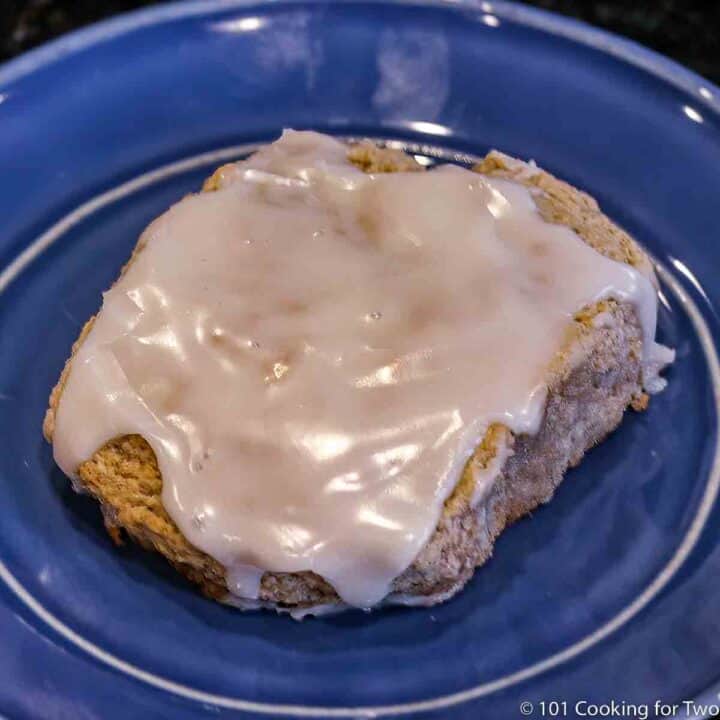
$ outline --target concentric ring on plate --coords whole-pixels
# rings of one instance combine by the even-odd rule
[[[692,550],[701,532],[720,485],[720,464],[716,447],[713,466],[695,517],[671,559],[644,590],[609,621],[579,641],[540,662],[506,676],[464,691],[435,699],[390,706],[351,708],[320,707],[264,704],[205,692],[161,677],[128,663],[82,637],[43,607],[17,580],[5,565],[0,565],[0,575],[13,592],[41,619],[69,641],[102,662],[159,688],[202,702],[211,702],[219,706],[263,712],[280,712],[297,715],[352,716],[362,712],[384,715],[443,707],[489,694],[534,676],[570,659],[616,631],[650,602],[667,584]],[[4,290],[39,254],[75,225],[101,209],[155,182],[196,167],[249,152],[253,146],[241,146],[204,154],[169,165],[141,176],[86,203],[62,219],[34,242],[0,276],[0,291]],[[658,265],[658,272],[666,286],[671,290],[692,322],[705,354],[716,395],[720,385],[720,374],[716,352],[700,310],[669,271]],[[445,153],[438,151],[436,157],[446,157]]]

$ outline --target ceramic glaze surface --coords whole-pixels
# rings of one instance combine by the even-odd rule
[[[0,713],[12,718],[245,717],[411,715],[440,718],[516,717],[520,701],[681,701],[713,685],[720,662],[720,524],[716,504],[718,280],[717,209],[720,205],[720,118],[717,89],[691,73],[630,43],[538,11],[497,3],[292,3],[254,4],[204,2],[162,7],[82,32],[0,69],[0,204],[3,214],[0,326],[0,426],[5,450],[0,456]],[[201,597],[159,559],[130,545],[116,550],[107,539],[96,504],[73,493],[39,433],[48,395],[83,321],[94,313],[144,227],[222,163],[242,158],[286,127],[398,141],[431,166],[439,159],[463,162],[495,148],[530,159],[595,196],[607,214],[637,238],[662,263],[658,340],[678,350],[666,390],[654,398],[648,413],[628,415],[620,429],[571,472],[551,503],[505,532],[491,560],[458,597],[440,607],[349,613],[303,621],[222,607]]]

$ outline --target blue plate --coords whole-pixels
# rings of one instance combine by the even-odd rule
[[[248,716],[355,717],[415,714],[443,718],[512,718],[532,707],[534,716],[582,716],[599,702],[670,703],[707,693],[720,674],[720,551],[718,433],[718,374],[720,89],[653,53],[575,22],[502,2],[373,2],[208,2],[163,6],[83,30],[12,62],[0,70],[0,291],[0,434],[0,711],[13,718],[171,718]],[[530,158],[595,195],[610,216],[630,230],[657,258],[662,282],[661,339],[679,351],[668,388],[645,414],[629,414],[621,429],[571,473],[552,503],[503,534],[492,560],[456,599],[433,609],[395,609],[368,615],[357,612],[299,623],[267,613],[242,614],[203,599],[160,560],[133,547],[112,548],[93,502],[72,493],[39,432],[47,397],[83,321],[95,311],[144,225],[226,159],[240,157],[288,126],[393,140],[427,159],[466,161],[492,147]]]

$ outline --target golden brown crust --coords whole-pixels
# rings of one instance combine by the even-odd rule
[[[221,185],[223,173],[234,166],[231,162],[216,169],[212,175],[205,180],[202,186],[202,192],[213,192],[219,189]]]
[[[49,399],[49,405],[44,417],[43,426],[43,435],[48,442],[52,442],[55,425],[55,416],[62,392],[71,368],[72,360],[92,327],[94,320],[94,315],[84,325],[77,339],[73,344],[70,356],[66,361],[58,381],[52,390]]]
[[[535,202],[542,217],[548,222],[566,225],[575,231],[589,245],[602,254],[614,260],[628,264],[652,276],[652,266],[647,256],[631,237],[602,213],[594,198],[535,166],[524,163],[497,151],[492,151],[473,169],[478,172],[496,177],[513,180],[539,192],[533,195]]]
[[[380,147],[369,141],[362,141],[350,147],[347,158],[360,169],[367,173],[386,173],[404,171],[418,172],[426,169],[403,151]]]
[[[411,567],[393,583],[396,593],[431,595],[459,588],[491,554],[494,540],[506,525],[549,499],[568,465],[577,464],[585,451],[617,425],[627,404],[643,410],[648,404],[640,385],[640,332],[633,310],[608,300],[580,311],[569,327],[564,348],[556,358],[549,376],[550,393],[544,421],[538,436],[514,438],[504,425],[491,425],[446,503],[437,530]],[[139,434],[112,439],[78,468],[80,485],[100,502],[107,530],[117,543],[124,532],[145,548],[157,550],[209,597],[221,599],[228,594],[223,566],[187,541],[165,510],[161,500],[162,480],[152,448]],[[489,175],[511,179],[537,190],[535,200],[543,219],[571,226],[586,242],[604,255],[651,273],[649,261],[632,239],[601,213],[594,199],[544,172],[493,151],[474,169]],[[309,573],[266,573],[262,579],[260,599],[288,606],[302,606],[339,601],[332,587],[321,577]],[[406,154],[364,143],[350,147],[349,159],[367,173],[424,169]],[[476,508],[470,505],[475,487],[473,467],[486,469],[505,445],[513,451],[489,497]],[[43,428],[46,439],[52,440],[55,413],[75,353],[92,326],[93,318],[84,326],[51,397]],[[204,182],[204,192],[218,189],[223,167]],[[574,425],[581,430],[570,444],[557,442],[557,434],[568,434]],[[614,321],[600,331],[593,322],[599,312],[610,316]],[[128,264],[142,248],[138,244]]]

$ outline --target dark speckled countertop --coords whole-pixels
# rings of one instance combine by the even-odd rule
[[[597,26],[628,37],[671,57],[720,85],[720,0],[642,0],[635,2],[628,0],[525,0],[526,3],[575,17]],[[94,0],[0,0],[0,61],[8,59],[43,42],[70,30],[126,10],[154,4],[148,0],[112,0],[101,2]]]

